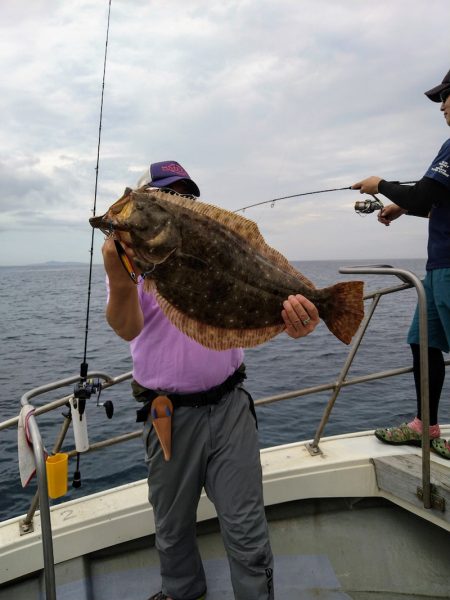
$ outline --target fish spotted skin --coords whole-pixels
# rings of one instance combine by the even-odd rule
[[[183,332],[205,346],[218,350],[254,346],[268,340],[285,329],[281,314],[283,302],[290,294],[302,294],[314,303],[328,328],[344,343],[349,343],[358,328],[364,314],[363,297],[363,281],[342,282],[328,288],[318,289],[281,254],[266,244],[255,223],[241,216],[223,209],[170,192],[152,188],[134,191],[128,190],[103,216],[90,218],[91,226],[115,231],[119,238],[131,245],[135,253],[135,263],[142,272],[147,273],[144,284],[146,290],[154,293],[162,309],[171,322]]]

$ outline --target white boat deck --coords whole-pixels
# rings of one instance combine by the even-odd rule
[[[384,498],[446,531],[450,531],[450,524],[439,510],[425,509],[379,489],[373,460],[389,456],[407,456],[420,457],[420,449],[406,446],[391,446],[380,443],[370,431],[346,435],[340,435],[322,439],[320,445],[322,454],[312,457],[304,442],[268,448],[261,451],[264,481],[265,503],[267,507],[300,500],[336,498]],[[54,546],[55,564],[60,564],[88,554],[152,535],[154,531],[152,511],[147,499],[147,480],[142,480],[54,506],[51,511]],[[34,519],[34,533],[19,536],[19,517],[2,523],[0,527],[0,583],[10,581],[41,570],[43,566],[39,517]],[[206,521],[215,517],[214,507],[203,493],[199,506],[198,522]],[[431,471],[436,464],[450,470],[449,462],[432,453]],[[443,435],[450,436],[450,425],[443,428]]]

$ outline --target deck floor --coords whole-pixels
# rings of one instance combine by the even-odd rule
[[[351,596],[343,592],[327,556],[275,556],[275,570],[277,574],[276,591],[276,597],[288,600],[351,600]],[[130,599],[143,600],[159,589],[159,568],[155,566],[150,568],[133,569],[126,572],[115,572],[96,576],[91,581],[92,587],[90,596],[93,600]],[[228,564],[225,558],[204,560],[204,565],[208,583],[208,589],[207,600],[234,600],[230,579]],[[82,581],[75,581],[58,587],[58,600],[78,600],[87,596]]]
[[[289,503],[268,508],[268,516],[275,561],[274,583],[276,599],[295,600],[445,600],[450,598],[450,556],[448,552],[450,533],[388,502],[377,499],[324,499]],[[110,549],[100,550],[84,557],[60,563],[56,566],[57,600],[144,600],[160,589],[158,558],[152,535]],[[199,546],[204,562],[208,585],[208,600],[234,600],[228,566],[216,520],[199,523]],[[0,589],[0,600],[44,600],[42,575]]]

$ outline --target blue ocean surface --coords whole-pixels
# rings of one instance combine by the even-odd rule
[[[87,265],[56,265],[0,268],[0,295],[2,311],[2,347],[0,353],[0,421],[18,416],[21,395],[32,389],[79,373],[84,351],[89,269]],[[336,381],[350,349],[335,338],[322,322],[311,336],[296,341],[282,334],[265,344],[246,351],[247,380],[246,386],[256,400],[284,392]],[[323,434],[328,435],[372,429],[376,427],[399,423],[415,415],[415,395],[412,374],[342,388]],[[415,289],[382,296],[347,378],[412,365],[406,336],[416,302]],[[327,391],[257,407],[261,448],[313,438],[331,393]],[[64,501],[146,477],[142,440],[138,439],[82,455],[80,464],[82,485],[78,490],[70,487]],[[132,369],[127,343],[116,337],[105,322],[105,288],[103,267],[96,264],[93,268],[88,328],[87,359],[90,371],[101,371],[115,377]],[[110,421],[93,396],[88,402],[86,411],[91,443],[140,429],[135,420],[136,403],[131,395],[128,381],[102,392],[101,401],[110,400],[114,403],[114,416]],[[35,481],[22,490],[19,476],[17,454],[17,428],[1,430],[0,477],[0,516],[1,520],[26,512],[36,489]],[[360,264],[355,261],[305,261],[294,265],[319,288],[346,279],[364,279],[366,292],[397,285],[401,282],[394,276],[368,275],[358,276],[338,274],[339,267]],[[63,422],[62,408],[37,418],[46,448],[50,452]],[[384,263],[411,271],[421,277],[425,270],[425,259],[380,261],[364,261],[369,265]],[[34,406],[71,394],[70,386],[32,399]],[[450,422],[449,380],[443,389],[440,416],[442,422]],[[73,433],[70,427],[62,449],[73,449]],[[69,469],[71,478],[77,464],[71,459]]]

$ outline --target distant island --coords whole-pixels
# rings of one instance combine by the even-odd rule
[[[47,262],[29,264],[15,265],[0,265],[0,268],[51,268],[74,267],[89,267],[89,262],[63,261],[45,261]],[[99,266],[101,263],[94,263],[93,266]]]
[[[89,263],[82,262],[68,261],[46,261],[46,262],[35,265],[30,265],[33,266],[88,266]]]
[[[52,261],[54,260],[39,263],[16,265],[0,265],[0,269],[23,268],[54,268],[77,267],[89,267],[89,262],[65,261]],[[426,258],[424,257],[407,258],[403,257],[395,257],[397,258],[385,259],[360,259],[357,264],[363,264],[367,266],[373,265],[395,264],[399,261],[414,261],[418,260],[426,262]],[[318,259],[296,260],[290,260],[288,261],[294,264],[315,263],[338,262],[355,264],[355,259]],[[103,266],[103,263],[93,263],[93,267]]]

